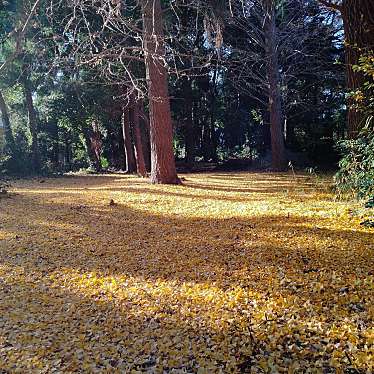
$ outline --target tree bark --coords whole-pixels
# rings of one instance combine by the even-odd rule
[[[136,173],[136,164],[135,160],[134,151],[131,139],[130,116],[130,111],[128,107],[123,109],[122,122],[122,127],[124,144],[125,162],[125,173]]]
[[[210,118],[210,131],[211,141],[210,139],[211,145],[211,157],[213,162],[217,162],[218,161],[217,152],[217,136],[215,127],[216,115],[216,105],[217,99],[216,101],[217,91],[216,87],[217,75],[217,69],[215,69],[212,81],[211,91],[210,96],[211,101]]]
[[[176,184],[180,183],[176,171],[172,142],[173,138],[173,133],[170,106],[170,101],[168,91],[168,74],[163,62],[165,54],[164,43],[163,18],[160,0],[141,0],[143,17],[143,28],[145,55],[146,74],[150,107],[150,131],[151,153],[151,183]]]
[[[90,145],[93,157],[95,171],[100,172],[102,171],[101,156],[102,146],[101,135],[99,130],[98,125],[94,120],[92,123],[92,130],[90,136]]]
[[[374,47],[374,0],[344,0],[342,4],[341,11],[344,26],[345,40],[346,73],[347,89],[353,91],[362,88],[365,78],[363,74],[353,70],[353,66],[358,65],[360,56],[366,52],[372,51]],[[355,107],[352,99],[348,99],[348,113],[347,117],[348,127],[348,138],[356,138],[364,124],[365,119],[362,112],[358,111]]]
[[[353,70],[353,66],[358,64],[360,56],[367,52],[373,52],[374,46],[374,0],[344,0],[340,3],[329,0],[319,0],[320,3],[332,9],[340,12],[343,20],[345,43],[346,85],[349,92],[360,89],[365,81],[365,78],[362,73]],[[357,110],[354,105],[354,101],[350,97],[347,101],[348,110],[347,119],[348,138],[352,139],[356,138],[364,124],[364,118],[363,113]]]
[[[133,121],[133,129],[135,148],[135,156],[136,162],[137,172],[140,176],[145,177],[147,176],[144,154],[142,138],[141,130],[140,125],[140,115],[139,108],[140,104],[137,100],[133,105],[132,115]]]
[[[9,115],[7,106],[1,91],[0,89],[0,109],[2,116],[2,121],[4,129],[5,147],[6,150],[10,150],[10,151],[12,155],[15,149],[15,143],[10,123]]]
[[[269,92],[269,102],[270,124],[271,140],[272,162],[272,169],[279,171],[286,169],[286,160],[284,139],[282,129],[282,106],[280,88],[280,80],[276,34],[275,11],[274,0],[264,0],[266,15],[264,28],[265,34],[266,51],[268,68]]]
[[[151,156],[150,135],[150,130],[149,119],[144,110],[144,103],[141,99],[139,106],[139,110],[140,118],[142,124],[141,128],[141,132],[143,147],[145,163],[146,167],[146,171],[149,172],[151,171]]]
[[[92,131],[84,127],[82,127],[82,133],[84,138],[86,151],[88,156],[89,162],[89,166],[96,172],[100,172],[101,170],[101,164],[100,160],[95,153],[93,142]]]
[[[183,89],[185,105],[184,108],[185,113],[184,116],[184,126],[185,148],[185,160],[186,166],[190,169],[192,169],[194,164],[195,154],[194,130],[193,125],[193,118],[192,114],[193,110],[192,87],[192,81],[185,76],[183,83]]]
[[[31,83],[29,78],[27,66],[26,68],[25,66],[23,76],[23,86],[25,95],[26,105],[28,113],[28,119],[32,142],[31,141],[32,163],[33,173],[39,173],[41,165],[40,162],[40,158],[38,142],[38,128],[37,117],[33,101]]]

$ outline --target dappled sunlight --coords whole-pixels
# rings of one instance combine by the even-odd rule
[[[153,186],[138,178],[119,175],[76,177],[17,182],[14,187],[16,195],[0,202],[0,359],[5,370],[19,369],[30,372],[45,368],[67,371],[122,371],[159,372],[185,369],[189,372],[207,373],[218,372],[304,372],[309,369],[319,372],[340,372],[349,368],[370,372],[373,367],[373,232],[359,225],[359,218],[350,216],[347,203],[334,201],[333,196],[315,184],[309,176],[239,173],[235,174],[187,174],[183,186]]]

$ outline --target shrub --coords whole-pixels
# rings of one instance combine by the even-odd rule
[[[349,95],[354,98],[355,103],[354,108],[364,114],[365,122],[363,127],[357,139],[343,141],[338,144],[342,157],[339,163],[339,170],[335,177],[336,185],[339,194],[348,193],[356,195],[358,199],[367,198],[371,199],[374,195],[374,94],[374,55],[372,50],[366,54],[362,55],[357,66],[352,67],[357,71],[362,73],[368,80],[359,89]]]
[[[371,198],[374,194],[374,133],[373,118],[370,119],[368,128],[365,128],[357,139],[353,140],[347,140],[340,142],[339,147],[343,156],[339,163],[339,170],[335,177],[336,186],[339,194],[349,193],[357,196],[357,198]]]

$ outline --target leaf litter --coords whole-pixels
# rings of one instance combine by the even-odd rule
[[[17,181],[12,188],[14,198],[0,200],[0,371],[26,373],[73,372],[186,373],[372,373],[374,359],[373,230],[360,224],[360,218],[350,215],[351,203],[336,201],[328,190],[314,184],[310,177],[301,175],[254,173],[188,174],[182,186],[154,186],[139,178],[121,175],[88,176],[48,179],[41,185],[35,181]]]

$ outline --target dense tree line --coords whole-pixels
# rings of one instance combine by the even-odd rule
[[[0,3],[0,107],[2,118],[0,149],[0,172],[5,173],[23,173],[62,172],[89,167],[97,172],[107,168],[120,169],[143,176],[150,174],[152,183],[179,183],[175,164],[192,171],[198,161],[219,162],[231,159],[242,159],[249,165],[266,166],[270,155],[272,170],[285,170],[290,161],[306,165],[335,166],[338,159],[336,145],[341,140],[358,137],[371,113],[363,109],[362,88],[366,88],[366,97],[370,97],[372,76],[358,67],[362,58],[366,59],[366,65],[372,65],[374,3],[369,0],[351,1],[284,0],[176,1],[144,0],[115,0],[99,2],[85,0],[65,1],[24,0],[6,1]]]

